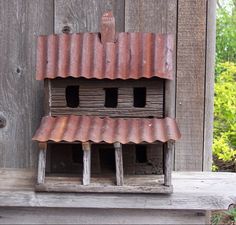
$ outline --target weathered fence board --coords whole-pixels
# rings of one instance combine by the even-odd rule
[[[114,16],[116,19],[116,31],[124,31],[124,0],[118,0],[120,1],[112,0],[72,0],[68,1],[64,0],[55,0],[55,32],[60,34],[63,30],[69,30],[65,28],[69,26],[71,32],[98,32],[100,29],[100,20],[103,13],[107,11],[113,11]]]
[[[203,161],[203,170],[206,171],[211,170],[212,160],[212,151],[213,131],[212,133],[213,127],[213,121],[214,91],[214,67],[215,55],[215,51],[216,19],[216,0],[207,0],[207,28],[206,57],[206,61],[205,84],[205,103],[204,132],[204,145],[203,150],[204,148]]]
[[[204,106],[204,95],[205,63],[206,20],[206,0],[178,0],[178,26],[177,57],[177,75],[176,98],[176,117],[179,124],[182,135],[181,141],[176,143],[175,156],[175,170],[202,170],[203,156],[203,142]]]
[[[53,0],[37,0],[33,1],[27,0],[21,0],[15,1],[11,1],[0,1],[0,47],[1,51],[0,58],[0,116],[6,120],[6,126],[0,130],[0,167],[11,167],[15,168],[34,167],[37,165],[36,158],[36,146],[31,140],[33,133],[37,127],[42,114],[42,82],[35,81],[35,59],[36,39],[35,35],[43,33],[45,34],[53,32]]]

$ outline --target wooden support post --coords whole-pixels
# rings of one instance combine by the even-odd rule
[[[115,152],[116,169],[116,181],[118,186],[122,186],[124,185],[123,170],[123,164],[122,149],[122,145],[118,142],[114,144]]]
[[[45,173],[46,161],[46,157],[47,143],[39,143],[39,149],[38,166],[38,170],[37,183],[39,184],[43,184],[45,179]]]
[[[165,144],[164,155],[164,185],[167,186],[171,186],[172,182],[171,180],[172,178],[172,172],[173,162],[172,164],[173,156],[172,158],[173,153],[173,149],[174,143],[173,141],[170,141]]]
[[[91,144],[88,142],[84,142],[86,143],[82,143],[83,155],[83,185],[88,185],[90,184],[91,172]]]

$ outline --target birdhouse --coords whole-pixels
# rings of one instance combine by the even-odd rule
[[[143,33],[139,32],[133,33],[129,32],[115,33],[115,19],[110,11],[102,16],[100,33],[82,33],[38,36],[36,76],[36,80],[44,80],[45,94],[45,115],[32,140],[39,142],[39,153],[38,174],[36,190],[41,191],[76,192],[110,192],[133,193],[171,193],[173,189],[171,182],[172,158],[174,141],[180,139],[180,133],[174,118],[167,117],[165,111],[166,98],[165,81],[173,79],[173,55],[174,41],[171,35],[167,34]]]

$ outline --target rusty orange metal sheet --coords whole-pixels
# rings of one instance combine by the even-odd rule
[[[113,118],[105,117],[103,118],[95,116],[79,116],[72,115],[68,116],[56,116],[58,117],[47,116],[43,117],[40,126],[32,139],[43,143],[49,141],[59,142],[63,141],[68,142],[85,142],[90,141],[96,143],[104,142],[111,143],[119,142],[123,144],[132,143],[136,144],[145,142],[148,143],[152,143],[156,141],[166,142],[170,140],[177,140],[181,137],[176,121],[173,119],[168,117],[161,119],[153,118],[149,119],[145,118]]]
[[[116,43],[108,42],[104,44],[101,43],[99,33],[78,33],[76,34],[67,34],[43,36],[38,36],[37,51],[36,80],[42,80],[46,78],[53,79],[58,77],[62,78],[71,77],[77,78],[82,77],[89,79],[91,78],[102,79],[133,79],[159,77],[166,79],[173,79],[173,49],[174,43],[172,35],[165,34],[143,33],[116,33]]]

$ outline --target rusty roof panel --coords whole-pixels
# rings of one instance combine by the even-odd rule
[[[101,43],[99,33],[79,33],[75,34],[67,34],[43,36],[38,37],[37,51],[36,80],[42,80],[46,78],[53,79],[58,77],[65,78],[70,76],[77,78],[82,77],[87,78],[106,79],[133,79],[157,77],[168,79],[172,79],[173,67],[173,35],[148,33],[116,33],[116,43],[111,42]]]
[[[123,144],[130,143],[134,143],[138,144],[143,142],[150,143],[157,141],[165,142],[169,140],[176,140],[181,137],[176,121],[168,117],[161,119],[153,118],[149,119],[145,118],[111,118],[107,117],[103,118],[95,116],[79,116],[72,115],[68,116],[59,116],[55,117],[47,116],[43,117],[41,124],[32,139],[41,142],[51,141],[58,142],[62,141],[71,142],[79,141],[84,142],[91,141],[95,143],[105,142],[108,143],[112,143],[119,142]]]

